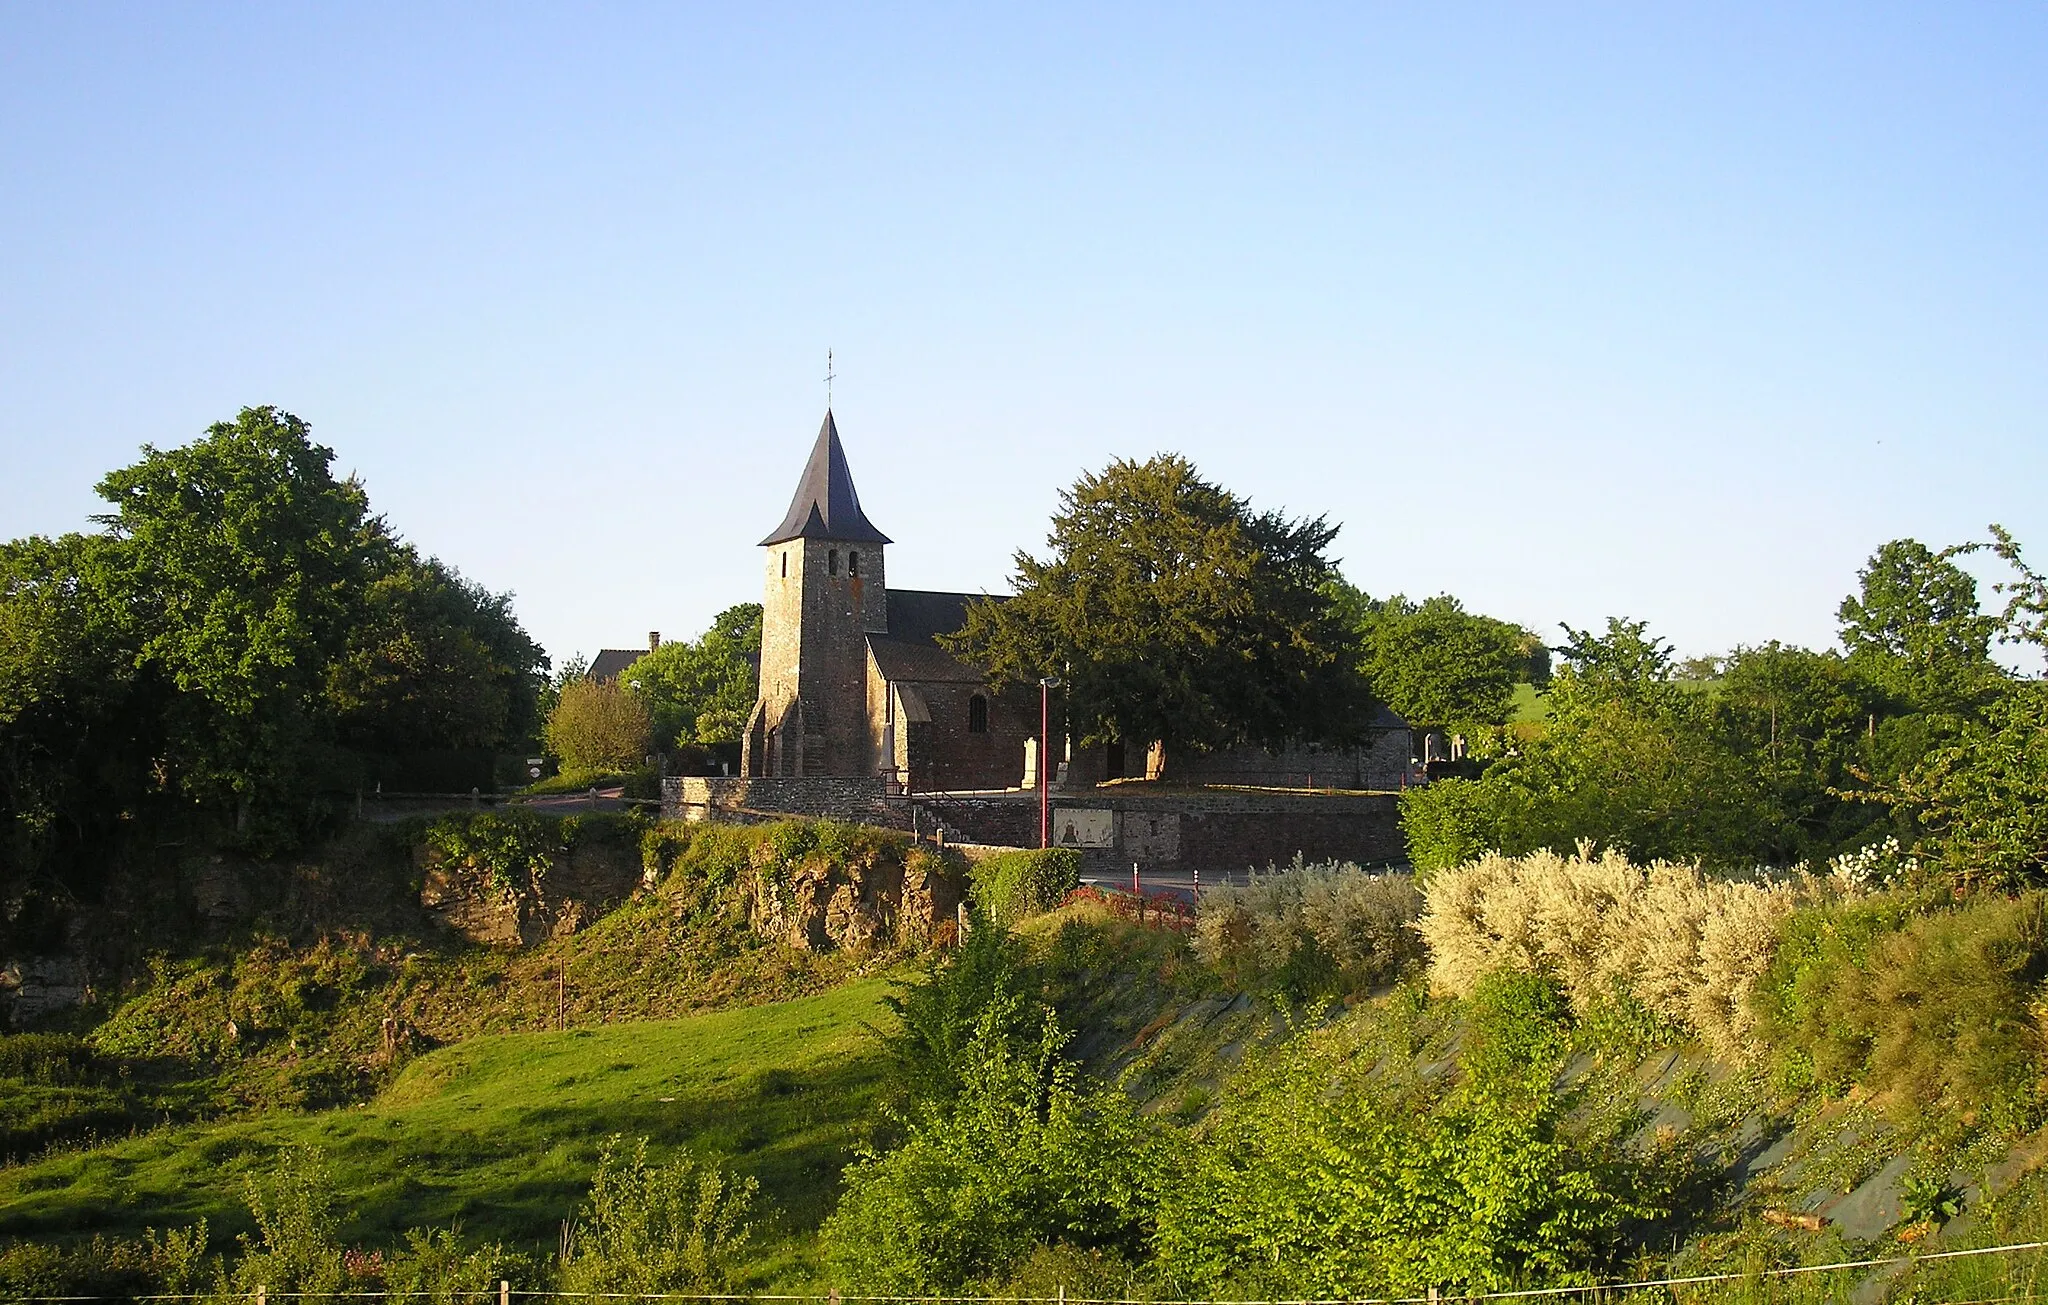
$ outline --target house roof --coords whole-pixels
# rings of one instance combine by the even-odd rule
[[[783,524],[761,541],[763,547],[798,538],[811,538],[885,544],[892,542],[867,520],[861,508],[832,414],[829,408]]]
[[[587,667],[586,678],[598,681],[616,679],[639,659],[647,654],[648,649],[602,649]]]
[[[992,595],[892,589],[887,594],[888,633],[869,635],[869,645],[884,677],[892,681],[947,683],[980,683],[986,678],[984,669],[961,660],[936,642],[936,636],[958,632],[965,624],[967,604]]]

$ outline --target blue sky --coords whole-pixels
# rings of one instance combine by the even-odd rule
[[[825,349],[838,354],[837,414],[869,516],[894,538],[889,579],[905,587],[1001,590],[1017,547],[1039,548],[1060,487],[1117,457],[1176,450],[1255,503],[1335,518],[1347,574],[1372,594],[1444,592],[1544,631],[1634,615],[1693,653],[1776,637],[1824,646],[1859,562],[1889,537],[1958,542],[1997,520],[2048,553],[2048,9],[2037,5],[965,6],[70,5],[0,4],[0,533],[80,529],[101,473],[258,402],[305,416],[401,532],[495,589],[513,589],[528,627],[557,655],[693,633],[760,586],[755,541],[780,518],[822,414]]]

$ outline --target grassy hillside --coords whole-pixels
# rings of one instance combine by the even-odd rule
[[[417,1059],[381,1095],[359,1107],[166,1128],[109,1145],[0,1170],[0,1234],[39,1236],[101,1230],[124,1234],[206,1218],[218,1237],[249,1228],[242,1200],[245,1177],[284,1145],[315,1145],[329,1154],[345,1211],[344,1240],[371,1245],[389,1244],[407,1227],[459,1223],[466,1233],[543,1250],[554,1247],[561,1221],[575,1214],[604,1138],[613,1133],[648,1136],[659,1153],[684,1146],[720,1156],[759,1180],[768,1205],[753,1276],[763,1282],[804,1276],[797,1241],[820,1222],[836,1196],[839,1173],[869,1129],[881,1076],[868,1026],[883,1017],[884,980],[870,978],[815,997],[676,1020],[475,1038]]]

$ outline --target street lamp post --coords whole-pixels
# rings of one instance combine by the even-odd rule
[[[1041,849],[1049,848],[1049,690],[1061,682],[1055,677],[1042,677],[1040,681],[1041,693],[1041,728],[1038,767]]]

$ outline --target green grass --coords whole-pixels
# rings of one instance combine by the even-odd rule
[[[1548,710],[1535,685],[1528,682],[1520,682],[1515,685],[1510,705],[1508,719],[1508,724],[1542,724],[1548,719]]]
[[[460,1223],[465,1233],[541,1251],[553,1250],[562,1220],[575,1215],[603,1139],[614,1133],[649,1136],[658,1155],[683,1145],[718,1156],[760,1181],[766,1204],[750,1278],[755,1285],[803,1280],[809,1236],[835,1202],[841,1169],[873,1129],[883,1070],[868,1026],[882,1019],[886,980],[872,977],[813,997],[680,1019],[474,1038],[417,1059],[376,1099],[353,1108],[174,1127],[0,1171],[0,1234],[47,1238],[103,1231],[129,1235],[207,1217],[218,1245],[250,1226],[242,1201],[245,1179],[283,1145],[313,1145],[327,1151],[336,1179],[347,1242],[388,1247],[409,1227]]]

